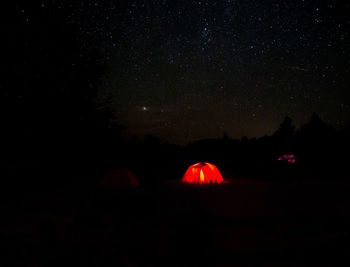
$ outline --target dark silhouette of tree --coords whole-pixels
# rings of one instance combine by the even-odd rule
[[[108,101],[101,101],[96,98],[102,77],[106,70],[98,51],[85,47],[79,38],[79,25],[69,23],[65,11],[55,12],[28,4],[24,10],[30,15],[30,20],[26,23],[20,15],[2,28],[7,40],[7,45],[3,59],[4,80],[2,81],[1,118],[3,129],[2,133],[5,153],[8,158],[11,153],[14,157],[37,158],[45,162],[45,168],[57,170],[50,174],[50,179],[57,175],[61,179],[79,172],[92,174],[103,165],[113,149],[117,149],[120,142],[120,134],[123,128],[117,123]]]
[[[293,137],[293,136],[295,133],[295,127],[296,126],[292,125],[292,120],[290,117],[286,116],[283,121],[280,125],[279,129],[274,133],[274,137],[278,138],[282,140],[288,140]]]
[[[161,143],[159,138],[157,136],[149,134],[146,134],[144,137],[144,142],[145,146],[152,147],[159,147]]]
[[[248,137],[246,136],[242,136],[241,138],[241,142],[244,143],[248,143]]]
[[[308,142],[317,141],[330,135],[334,132],[334,131],[331,126],[328,125],[324,122],[321,119],[316,113],[313,113],[310,120],[307,124],[301,126],[300,131],[300,135],[305,139],[309,139]]]
[[[298,152],[297,161],[304,171],[305,172],[312,176],[318,177],[317,180],[321,177],[327,178],[327,173],[329,176],[329,172],[333,172],[339,168],[336,156],[340,147],[337,143],[337,139],[334,131],[331,126],[322,121],[318,115],[315,112],[311,117],[310,121],[301,127],[297,134],[297,148]]]
[[[223,138],[225,141],[229,141],[230,139],[230,138],[225,131],[223,134]]]

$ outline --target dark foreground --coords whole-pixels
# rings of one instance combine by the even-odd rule
[[[33,193],[27,192],[4,197],[5,215],[1,222],[1,266],[254,266],[350,266],[350,202],[349,185],[343,182],[331,183],[280,183],[244,182],[236,180],[228,184],[201,186],[193,186],[174,183],[128,190],[119,190],[60,193]]]

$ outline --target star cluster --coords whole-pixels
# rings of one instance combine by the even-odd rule
[[[222,1],[183,1],[158,0],[154,1],[81,1],[69,4],[58,1],[42,1],[38,6],[48,12],[63,11],[69,23],[80,31],[77,37],[81,45],[89,49],[97,49],[101,54],[101,62],[109,66],[100,92],[113,94],[113,108],[120,122],[126,125],[128,134],[140,136],[147,133],[157,135],[172,142],[182,143],[203,138],[221,137],[224,132],[235,138],[245,135],[252,137],[273,133],[286,115],[292,117],[297,125],[307,122],[312,113],[316,112],[327,122],[336,127],[348,127],[349,107],[348,100],[350,53],[349,49],[350,5],[345,1],[257,1],[226,0]],[[30,13],[25,8],[17,7],[24,24],[31,22]]]

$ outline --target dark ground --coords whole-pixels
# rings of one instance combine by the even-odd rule
[[[283,183],[257,181],[241,178],[224,184],[198,186],[182,184],[176,182],[124,190],[110,191],[92,190],[88,192],[63,192],[59,193],[27,192],[4,197],[5,215],[1,221],[1,235],[3,256],[1,258],[1,266],[207,266],[350,266],[350,203],[349,184],[341,181],[335,182],[312,182],[304,183],[291,181]]]

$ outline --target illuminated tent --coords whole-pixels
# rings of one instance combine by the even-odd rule
[[[116,169],[111,169],[103,178],[98,185],[102,187],[115,188],[123,188],[139,186],[140,185],[137,179],[136,178],[128,169],[124,168],[114,168]]]
[[[197,163],[189,167],[186,172],[182,179],[182,182],[193,183],[197,183],[201,184],[206,183],[219,183],[223,182],[223,180],[222,176],[216,166],[212,164],[204,162],[204,163],[200,162],[202,163]]]

